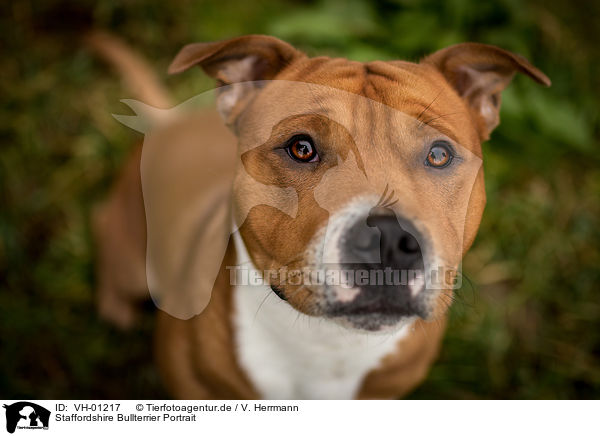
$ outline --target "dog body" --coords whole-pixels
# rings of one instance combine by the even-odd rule
[[[296,399],[311,398],[315,399],[340,398],[349,399],[355,397],[366,374],[378,365],[383,357],[394,352],[398,341],[406,336],[410,326],[405,326],[392,334],[378,337],[361,331],[346,329],[328,320],[317,320],[306,317],[299,319],[298,314],[290,305],[277,298],[271,298],[273,290],[264,284],[260,290],[245,288],[250,286],[237,285],[233,290],[234,314],[233,324],[239,363],[262,397],[269,399]],[[236,254],[241,263],[251,261],[240,237],[236,234],[235,241]]]
[[[229,286],[229,272],[223,269],[217,279],[211,301],[201,315],[188,320],[180,320],[163,312],[159,313],[156,342],[157,358],[166,384],[176,398],[241,399],[353,399],[395,398],[409,392],[425,377],[429,366],[436,356],[445,325],[445,317],[432,322],[417,321],[391,334],[376,334],[349,330],[330,321],[301,316],[285,302],[273,297],[271,288],[263,285],[262,289]],[[229,247],[225,260],[233,263],[237,245],[243,257],[246,251],[240,239]]]
[[[464,43],[433,54],[418,64],[397,61],[360,63],[342,59],[310,58],[278,39],[261,36],[250,36],[214,43],[185,46],[171,66],[171,72],[180,72],[197,64],[220,82],[216,107],[237,140],[209,122],[203,131],[199,119],[214,117],[207,113],[161,127],[143,147],[156,152],[140,159],[148,236],[146,261],[149,288],[160,309],[156,345],[159,366],[172,395],[181,398],[277,398],[281,399],[368,398],[396,398],[409,392],[424,378],[437,353],[445,325],[445,312],[453,297],[449,281],[433,286],[434,271],[448,271],[454,279],[462,257],[475,239],[485,202],[480,144],[498,123],[500,93],[518,70],[547,85],[549,79],[522,58],[495,47]],[[317,271],[327,275],[350,270],[354,279],[335,282],[296,280]],[[408,281],[374,283],[370,272],[413,271]],[[246,276],[262,278],[259,284],[245,283],[236,276],[241,265]],[[212,169],[211,176],[199,177],[199,168]],[[165,188],[175,175],[180,182],[172,189]],[[365,271],[370,280],[354,280]]]
[[[229,286],[229,273],[224,270],[218,277],[211,301],[202,314],[189,320],[179,320],[161,311],[157,331],[157,355],[162,374],[173,395],[178,398],[307,399],[393,398],[408,392],[425,377],[427,369],[435,357],[444,328],[444,319],[429,323],[419,320],[390,335],[376,335],[347,329],[327,320],[302,317],[284,301],[272,296],[272,290],[266,286],[261,289]],[[230,246],[225,260],[231,261],[235,251],[234,246]],[[244,255],[245,249],[238,238],[239,251]]]

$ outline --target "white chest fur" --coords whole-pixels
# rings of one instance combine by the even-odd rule
[[[398,341],[408,333],[409,325],[391,334],[376,334],[350,330],[325,319],[311,317],[301,314],[279,298],[266,286],[239,285],[234,288],[234,303],[233,324],[239,362],[258,392],[266,399],[350,399],[355,397],[366,374],[378,366],[383,357],[396,349]],[[238,264],[251,265],[242,240],[235,234]]]

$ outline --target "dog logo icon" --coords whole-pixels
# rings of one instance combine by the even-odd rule
[[[43,407],[31,402],[22,401],[7,405],[2,405],[6,410],[6,428],[9,433],[14,433],[16,429],[48,429],[50,416],[51,412]]]

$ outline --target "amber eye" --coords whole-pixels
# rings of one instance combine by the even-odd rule
[[[449,165],[453,157],[451,150],[449,146],[446,142],[440,141],[436,141],[431,147],[428,154],[426,164],[429,166],[436,168],[443,168]]]
[[[302,162],[313,162],[318,161],[318,155],[315,147],[313,143],[311,138],[307,136],[296,136],[291,139],[286,149],[291,158],[297,161]]]

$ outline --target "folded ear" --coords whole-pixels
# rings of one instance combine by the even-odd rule
[[[432,64],[440,71],[463,99],[467,101],[475,117],[479,122],[481,140],[488,139],[491,132],[499,123],[499,112],[501,97],[501,92],[510,82],[516,72],[524,73],[537,82],[546,86],[550,86],[551,82],[549,78],[523,57],[494,46],[477,43],[461,43],[438,51],[425,58],[422,63]]]
[[[200,66],[207,74],[216,79],[222,88],[218,93],[217,107],[222,116],[228,124],[232,124],[241,109],[240,103],[248,98],[257,89],[257,85],[251,82],[272,79],[294,60],[306,56],[290,45],[276,38],[262,35],[248,35],[227,40],[209,43],[198,43],[190,44],[182,48],[169,67],[169,73],[178,73],[186,70],[196,65]]]

